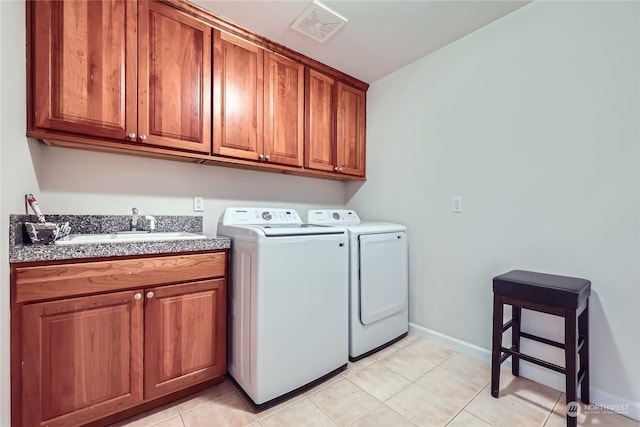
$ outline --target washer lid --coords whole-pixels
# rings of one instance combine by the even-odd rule
[[[262,225],[249,225],[262,231],[266,237],[298,236],[309,235],[328,235],[345,234],[345,230],[341,228],[327,226],[307,224],[303,223],[304,224],[284,224]]]

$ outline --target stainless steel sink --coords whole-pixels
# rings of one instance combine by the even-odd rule
[[[187,232],[158,232],[156,233],[142,232],[137,233],[123,233],[101,234],[73,234],[55,241],[54,243],[58,245],[79,244],[114,243],[140,242],[151,241],[195,240],[206,239],[206,235]]]

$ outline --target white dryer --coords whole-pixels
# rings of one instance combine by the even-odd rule
[[[404,225],[381,222],[362,222],[354,210],[309,210],[307,220],[309,224],[328,225],[345,228],[349,234],[349,359],[354,361],[373,353],[404,337],[408,332],[408,249],[407,230]]]
[[[265,407],[277,402],[281,397],[346,367],[348,360],[348,237],[345,229],[304,224],[296,211],[291,209],[251,208],[227,208],[218,222],[218,234],[231,237],[229,304],[228,372],[256,405]]]

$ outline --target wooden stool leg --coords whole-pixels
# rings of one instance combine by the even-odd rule
[[[512,346],[515,351],[520,352],[520,342],[521,320],[521,307],[512,306]],[[514,355],[513,354],[511,358],[512,364],[512,375],[517,377],[519,374],[520,358]]]
[[[577,336],[576,332],[577,322],[577,315],[575,309],[566,309],[564,321],[565,325],[565,356],[566,378],[566,400],[567,404],[577,401]],[[566,417],[567,427],[577,427],[577,417],[567,415]]]
[[[589,374],[590,370],[589,361],[589,318],[588,314],[589,308],[587,299],[586,305],[578,320],[578,325],[579,337],[584,337],[584,344],[579,354],[580,370],[584,370],[584,377],[580,386],[581,394],[581,400],[585,405],[590,403],[589,389],[590,387]]]
[[[493,324],[492,347],[491,379],[491,393],[493,397],[497,398],[499,394],[500,364],[502,341],[503,315],[503,305],[501,296],[498,294],[494,294],[493,313]]]

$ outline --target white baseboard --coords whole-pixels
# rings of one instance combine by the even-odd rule
[[[447,347],[474,358],[490,364],[491,360],[491,351],[475,345],[426,328],[410,323],[409,328],[409,333],[429,340]],[[592,404],[603,406],[610,410],[630,418],[640,421],[640,403],[616,396],[591,386],[590,391],[590,399]],[[522,360],[520,372],[521,376],[560,391],[564,392],[565,386],[563,375]],[[511,363],[508,359],[503,365],[503,369],[511,369]]]

